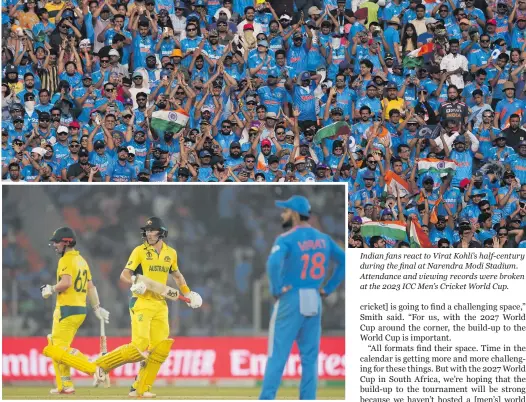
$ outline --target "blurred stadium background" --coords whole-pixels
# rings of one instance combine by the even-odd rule
[[[170,303],[171,336],[176,338],[172,354],[161,370],[158,385],[225,387],[230,386],[257,386],[264,370],[267,332],[271,305],[265,273],[265,261],[274,239],[282,230],[274,201],[298,194],[308,196],[313,208],[312,225],[330,234],[345,248],[345,186],[296,185],[276,186],[143,186],[3,186],[2,288],[3,310],[3,385],[14,386],[51,386],[54,378],[53,365],[40,353],[50,332],[54,301],[42,301],[39,285],[54,282],[58,258],[47,243],[55,227],[68,225],[77,232],[79,249],[90,265],[103,306],[111,311],[111,322],[107,329],[109,350],[129,340],[130,330],[128,307],[129,289],[119,283],[119,276],[132,249],[141,242],[140,227],[150,215],[161,216],[170,229],[167,243],[175,247],[179,255],[179,265],[190,286],[202,295],[205,304],[199,311],[193,311],[182,303]],[[321,386],[333,388],[343,398],[344,360],[345,290],[343,286],[324,301],[323,327],[324,331],[320,356]],[[98,323],[93,314],[89,313],[72,346],[94,356],[98,354]],[[128,386],[139,366],[131,364],[113,372],[112,381],[115,386]],[[286,384],[294,384],[299,377],[299,356],[294,352],[285,372]],[[81,373],[73,372],[76,385],[87,385],[90,381]]]

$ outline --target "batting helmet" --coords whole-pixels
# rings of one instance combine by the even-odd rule
[[[51,242],[60,243],[58,242],[63,242],[67,243],[71,247],[76,245],[76,235],[74,231],[70,228],[68,227],[61,227],[56,230],[55,231],[52,236],[49,240]]]
[[[159,238],[166,238],[168,235],[168,231],[166,227],[161,219],[157,217],[151,217],[147,219],[146,224],[145,226],[141,227],[143,237],[147,236],[146,235],[146,230],[150,229],[153,230],[159,230],[160,232]]]

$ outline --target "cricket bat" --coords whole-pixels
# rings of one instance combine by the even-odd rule
[[[180,294],[180,291],[169,286],[160,283],[144,276],[140,274],[137,274],[134,279],[134,283],[137,283],[138,281],[142,282],[146,285],[147,289],[166,298],[170,300],[175,301],[181,300],[187,303],[190,303],[190,299]]]
[[[105,323],[103,319],[100,319],[100,350],[101,356],[105,355],[107,352],[107,338],[105,332]],[[106,380],[104,384],[104,388],[109,388],[110,386],[110,382],[109,373],[106,377]],[[97,387],[98,385],[96,382],[95,386]]]

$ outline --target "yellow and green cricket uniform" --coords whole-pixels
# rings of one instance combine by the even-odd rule
[[[143,295],[132,294],[129,305],[131,318],[132,336],[131,343],[120,347],[95,361],[101,368],[107,371],[126,363],[140,361],[146,358],[144,352],[149,350],[155,362],[142,365],[136,382],[132,386],[138,390],[148,388],[152,385],[160,365],[167,355],[171,346],[171,342],[166,342],[169,335],[168,307],[165,298],[150,291],[146,291]],[[159,253],[146,242],[133,250],[126,265],[127,269],[163,284],[167,283],[169,274],[178,270],[177,251],[164,243]],[[155,372],[152,376],[153,369],[147,369],[148,365],[155,366]],[[147,378],[146,384],[142,386],[141,378]],[[156,350],[157,345],[160,353],[158,358]]]
[[[64,275],[70,275],[72,279],[72,286],[57,295],[57,301],[53,316],[53,322],[51,338],[51,344],[63,349],[69,354],[84,357],[81,353],[74,349],[70,348],[72,342],[77,331],[84,321],[86,316],[87,309],[86,304],[88,282],[92,280],[91,272],[86,261],[76,249],[65,253],[59,260],[56,277],[58,284]],[[57,387],[60,389],[73,386],[70,375],[70,366],[62,363],[58,363],[54,360],[54,364],[57,380]]]

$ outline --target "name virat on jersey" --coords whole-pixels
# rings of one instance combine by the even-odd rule
[[[316,240],[306,240],[301,242],[297,242],[298,245],[301,251],[307,251],[311,250],[324,249],[327,247],[324,239],[318,239]]]

